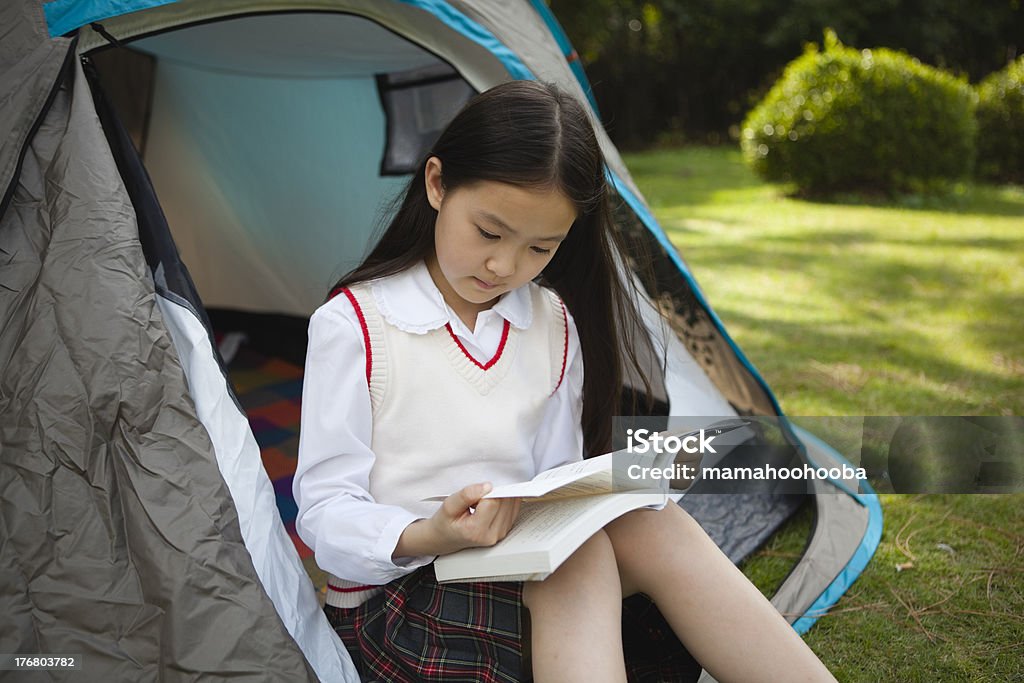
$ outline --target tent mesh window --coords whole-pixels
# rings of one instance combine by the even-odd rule
[[[636,269],[643,270],[643,264],[648,264],[653,282],[642,283],[651,299],[658,307],[695,361],[700,365],[733,408],[741,415],[772,415],[776,412],[769,396],[737,358],[726,339],[719,332],[709,312],[669,258],[663,247],[616,192],[613,197],[614,225],[623,237],[628,259]]]
[[[387,140],[381,164],[381,175],[398,175],[414,173],[419,162],[447,124],[462,107],[477,91],[446,63],[404,71],[378,75],[376,79],[380,98],[385,113]]]

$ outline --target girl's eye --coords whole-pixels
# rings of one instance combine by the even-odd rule
[[[483,238],[489,240],[494,240],[499,239],[500,236],[486,231],[478,227],[478,231]]]
[[[540,255],[546,255],[550,254],[552,250],[549,248],[544,248],[535,246],[530,248],[536,253]]]

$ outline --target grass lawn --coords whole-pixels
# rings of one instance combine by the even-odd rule
[[[945,198],[910,197],[890,202],[842,201],[823,204],[788,198],[787,188],[763,183],[743,165],[739,152],[728,148],[692,148],[626,155],[626,163],[661,224],[691,268],[707,298],[737,343],[774,391],[784,411],[792,416],[871,415],[1024,415],[1024,189],[969,186]],[[876,557],[843,599],[805,637],[841,681],[1024,681],[1024,495],[885,495],[881,496],[886,528]],[[805,511],[743,567],[764,592],[772,592],[801,551],[812,520]]]

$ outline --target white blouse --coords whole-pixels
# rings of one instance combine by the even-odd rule
[[[301,539],[314,551],[318,566],[330,574],[377,586],[400,577],[434,560],[433,556],[391,559],[404,528],[421,517],[399,507],[376,503],[368,491],[370,474],[375,458],[371,443],[372,415],[366,376],[364,339],[356,312],[345,296],[337,296],[317,309],[311,318],[303,389],[298,466],[293,480],[293,493],[299,507],[295,527]],[[532,304],[526,287],[504,294],[492,308],[479,313],[471,331],[445,303],[423,262],[400,274],[374,282],[372,288],[377,306],[387,322],[411,334],[422,334],[449,324],[469,354],[483,363],[496,354],[505,320],[522,330],[532,322]],[[578,334],[570,314],[565,378],[549,400],[532,454],[535,473],[583,458],[581,423],[583,370]],[[423,483],[433,496],[447,491],[444,473],[439,470],[436,481]]]

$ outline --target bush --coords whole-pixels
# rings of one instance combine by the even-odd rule
[[[859,191],[892,193],[926,190],[970,174],[975,153],[976,124],[974,118],[975,94],[966,81],[923,64],[904,54],[886,49],[859,51],[843,46],[832,31],[826,31],[824,52],[809,44],[803,55],[790,63],[777,83],[744,120],[741,143],[747,160],[763,178],[772,181],[794,181],[803,194],[819,195],[845,191]]]
[[[978,132],[978,176],[985,179],[1024,183],[1024,55],[1003,69],[985,78],[977,88],[979,100],[977,110]]]

